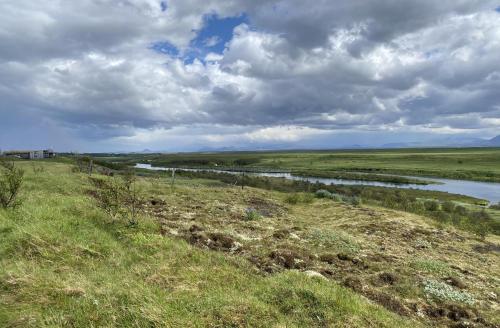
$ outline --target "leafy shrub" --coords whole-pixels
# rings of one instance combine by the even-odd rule
[[[105,211],[110,217],[115,218],[119,216],[126,218],[130,225],[137,225],[137,216],[143,201],[136,183],[136,178],[133,171],[127,171],[120,179],[115,177],[110,178],[106,180],[97,178],[89,178],[92,184],[95,188],[92,193],[97,201],[99,207]]]
[[[342,201],[342,196],[335,193],[329,192],[328,190],[320,189],[315,192],[315,196],[318,198],[329,199],[339,202]]]
[[[309,237],[309,240],[314,244],[332,248],[337,251],[349,254],[353,254],[359,252],[360,248],[359,244],[350,236],[346,233],[342,232],[327,230],[314,230]]]
[[[499,203],[490,206],[490,209],[500,210],[500,202],[497,202]]]
[[[329,191],[322,189],[315,191],[315,196],[318,198],[326,198],[331,199],[332,195]]]
[[[121,213],[122,207],[122,190],[120,186],[115,179],[105,180],[100,179],[96,178],[90,178],[90,181],[95,188],[93,192],[93,195],[97,202],[98,207],[105,211],[110,217],[115,218]]]
[[[474,212],[470,218],[461,221],[462,228],[470,231],[476,235],[483,241],[492,230],[489,222],[491,219],[488,214],[488,218],[484,218],[479,212]]]
[[[359,197],[353,196],[342,196],[341,198],[343,202],[356,206],[361,204],[361,199]]]
[[[140,195],[140,191],[136,183],[137,177],[136,179],[135,171],[131,170],[126,170],[122,177],[122,196],[123,200],[126,210],[125,214],[128,218],[129,223],[132,225],[137,225],[137,217],[140,206],[142,202],[142,198]]]
[[[439,208],[439,203],[436,201],[432,200],[428,200],[424,202],[424,206],[427,211],[437,211]]]
[[[429,259],[430,260],[424,259],[414,260],[410,265],[410,266],[417,270],[424,271],[429,273],[433,273],[437,274],[444,275],[448,274],[450,271],[450,269],[448,265],[442,261]]]
[[[443,211],[450,213],[454,212],[455,208],[455,204],[454,203],[450,201],[443,202],[441,206]]]
[[[451,218],[452,218],[450,214],[446,212],[437,210],[438,211],[432,211],[430,215],[439,222],[442,223],[448,223],[452,221]]]
[[[23,181],[24,175],[24,171],[15,167],[15,163],[3,160],[0,163],[0,206],[4,208],[15,207],[20,205],[21,203],[18,197]]]
[[[456,206],[454,210],[455,213],[461,216],[466,216],[468,213],[467,209],[465,207],[461,206]]]
[[[313,202],[314,198],[313,194],[309,193],[295,193],[288,195],[285,199],[286,202],[290,204],[297,204],[301,203],[304,204],[308,204]]]
[[[258,220],[262,218],[261,214],[256,210],[252,208],[247,208],[245,211],[245,217],[247,221],[251,221]]]
[[[424,283],[424,291],[427,296],[433,299],[443,301],[450,301],[468,304],[471,305],[475,303],[475,300],[472,295],[464,291],[460,291],[447,284],[446,283],[434,280],[426,280]]]

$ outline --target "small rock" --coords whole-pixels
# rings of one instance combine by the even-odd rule
[[[491,291],[492,292],[488,292],[487,295],[490,300],[496,301],[497,299],[497,294],[495,292]]]
[[[319,278],[323,280],[328,280],[327,278],[320,273],[312,270],[308,270],[303,272],[310,278]]]
[[[240,243],[236,241],[234,243],[233,241],[233,246],[230,248],[230,252],[235,252],[241,249],[243,245]]]

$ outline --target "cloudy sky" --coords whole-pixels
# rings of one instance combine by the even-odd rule
[[[500,0],[251,0],[46,0],[0,0],[0,149],[52,147],[58,150],[99,151],[135,151],[145,149],[175,151],[231,147],[244,149],[283,148],[333,148],[357,144],[371,146],[395,142],[422,141],[459,136],[489,138],[500,134]]]

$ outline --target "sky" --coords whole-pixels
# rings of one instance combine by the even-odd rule
[[[0,0],[0,149],[54,148],[59,151],[95,152],[156,150],[167,151],[333,148],[360,146],[375,147],[390,143],[423,142],[461,138],[490,138],[500,134],[500,0],[252,0],[92,0],[64,1]]]

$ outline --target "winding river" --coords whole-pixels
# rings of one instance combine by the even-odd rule
[[[247,175],[271,177],[283,178],[293,180],[303,180],[311,182],[319,182],[324,184],[355,185],[360,185],[389,187],[405,189],[415,189],[445,192],[464,195],[487,200],[491,203],[496,203],[500,202],[500,183],[493,183],[463,180],[457,180],[436,178],[418,177],[413,177],[435,182],[435,184],[424,185],[410,184],[396,184],[383,182],[351,180],[344,179],[322,178],[296,176],[289,173],[275,173],[245,172]],[[234,174],[240,174],[243,172],[237,171],[228,171],[213,169],[201,169],[175,168],[175,170],[182,171],[203,171]],[[174,168],[158,167],[154,167],[149,164],[136,164],[136,168],[160,171],[170,171]]]

